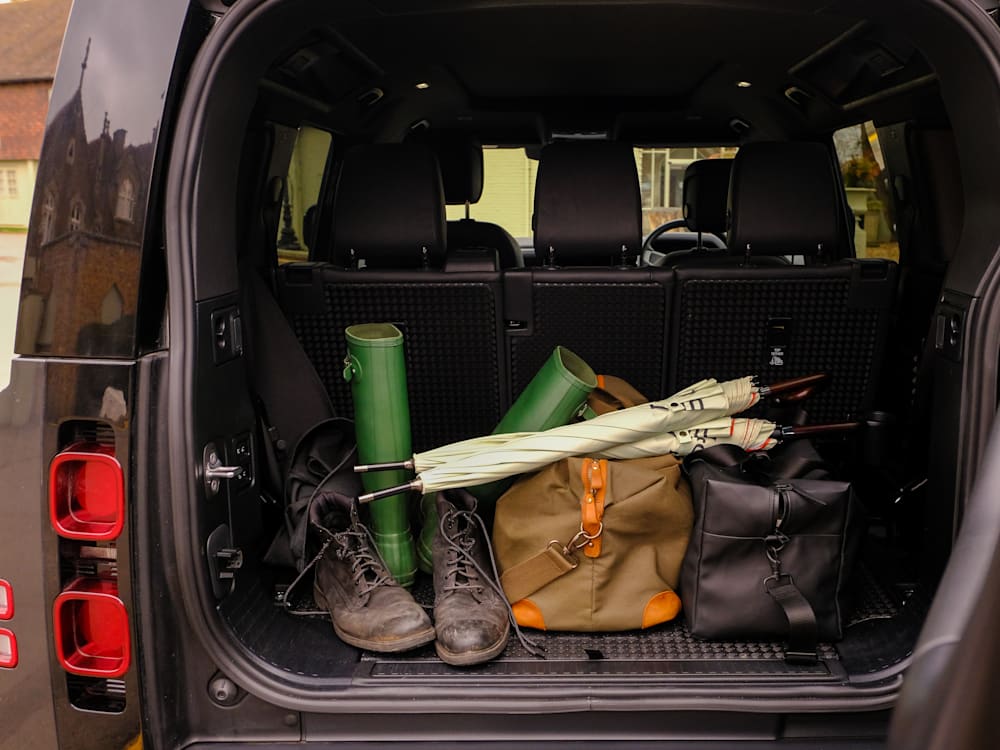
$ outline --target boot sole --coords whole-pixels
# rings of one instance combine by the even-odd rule
[[[478,651],[454,653],[443,647],[440,641],[435,642],[435,649],[440,659],[447,664],[454,666],[470,666],[488,661],[499,655],[505,648],[508,642],[510,629],[509,623],[502,637],[492,646]]]
[[[382,641],[359,638],[350,635],[341,630],[334,622],[333,627],[338,637],[347,644],[370,651],[382,653],[395,653],[410,650],[429,643],[435,639],[435,632],[432,625],[428,630],[419,632],[405,638],[396,639],[391,641]]]
[[[394,653],[410,650],[429,643],[435,639],[436,635],[433,625],[425,630],[403,638],[387,641],[364,639],[353,636],[341,630],[333,619],[333,615],[325,597],[321,593],[318,588],[314,588],[313,594],[317,605],[325,609],[330,613],[332,625],[337,636],[347,644],[358,648],[381,653]]]

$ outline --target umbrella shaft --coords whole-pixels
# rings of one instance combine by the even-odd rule
[[[358,496],[359,503],[367,503],[396,495],[405,492],[414,491],[421,492],[423,488],[423,483],[418,479],[411,480],[411,482],[366,493]]]
[[[411,458],[403,461],[375,463],[354,466],[355,473],[364,473],[376,471],[393,470],[414,470],[414,462]]]

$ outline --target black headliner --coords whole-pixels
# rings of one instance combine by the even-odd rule
[[[388,0],[338,3],[336,23],[318,28],[303,43],[308,55],[283,68],[294,72],[282,82],[322,103],[324,112],[309,119],[327,118],[340,129],[355,130],[361,138],[400,140],[414,123],[425,121],[433,128],[458,127],[478,132],[484,141],[506,144],[546,141],[556,132],[596,132],[636,143],[673,142],[726,143],[743,139],[796,138],[829,131],[836,125],[887,114],[877,101],[849,112],[822,87],[848,85],[858,53],[852,51],[834,64],[802,65],[835,42],[859,34],[889,35],[828,3],[803,2],[699,4],[668,2],[484,2]],[[897,98],[911,113],[918,110],[932,85],[926,85]],[[386,93],[378,104],[357,113],[357,96],[374,87]],[[784,92],[793,85],[810,94],[797,104],[788,100]],[[734,133],[733,120],[749,122],[750,130]],[[737,81],[750,81],[752,88],[737,88]],[[924,64],[925,84],[934,82]],[[425,90],[414,88],[420,81],[431,85]]]

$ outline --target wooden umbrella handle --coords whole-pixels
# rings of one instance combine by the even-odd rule
[[[821,434],[852,431],[861,427],[863,423],[858,421],[850,422],[806,425],[779,426],[772,433],[772,437],[780,440],[805,437]]]
[[[784,394],[791,394],[786,396],[784,400],[799,400],[807,395],[818,385],[827,379],[827,373],[817,373],[811,375],[795,378],[764,386],[759,386],[758,393],[763,397]]]

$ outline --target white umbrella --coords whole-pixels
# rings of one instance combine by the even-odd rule
[[[614,447],[597,454],[601,458],[625,459],[658,456],[670,453],[681,457],[703,449],[722,444],[731,444],[747,450],[767,450],[779,442],[775,435],[780,429],[775,423],[767,420],[726,417],[706,422],[685,430],[670,432],[633,443]]]
[[[752,376],[721,383],[713,379],[703,380],[665,399],[600,415],[593,419],[515,438],[501,435],[490,438],[509,439],[472,453],[438,463],[423,471],[410,483],[394,488],[396,493],[407,489],[424,492],[483,484],[537,469],[567,456],[596,454],[613,447],[660,436],[664,433],[687,429],[710,420],[740,412],[756,403],[769,390],[757,386]],[[388,489],[360,496],[362,503],[379,498]]]

